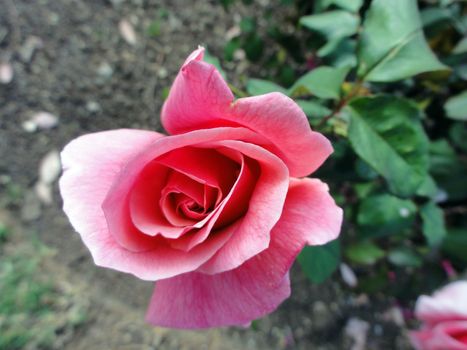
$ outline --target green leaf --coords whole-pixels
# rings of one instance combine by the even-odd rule
[[[245,52],[247,58],[252,61],[258,61],[261,57],[263,53],[264,49],[264,43],[260,36],[255,32],[254,32],[252,33],[251,33],[246,37],[245,38],[242,46]]]
[[[358,50],[359,67],[357,72],[359,77],[365,80],[377,82],[389,82],[404,79],[423,72],[449,69],[448,67],[440,63],[429,47],[425,39],[416,0],[374,0],[366,14]]]
[[[424,27],[430,27],[437,24],[441,22],[450,22],[452,19],[452,11],[448,8],[433,7],[429,7],[421,11],[420,15],[422,23]]]
[[[436,183],[432,177],[431,176],[427,176],[420,186],[416,191],[416,195],[424,197],[433,198],[434,198],[439,194],[439,190]]]
[[[320,33],[325,38],[327,43],[317,51],[319,56],[325,56],[332,52],[344,38],[354,35],[357,32],[360,20],[357,15],[341,10],[335,10],[319,14],[301,17],[300,20],[300,24],[309,29]]]
[[[464,124],[461,123],[463,122],[455,122],[451,127],[449,131],[449,135],[452,141],[458,148],[467,153],[467,129]]]
[[[429,202],[420,208],[420,212],[422,219],[423,225],[422,227],[423,233],[430,247],[438,246],[446,235],[446,230],[443,211],[433,202]]]
[[[349,70],[347,67],[337,68],[322,66],[311,71],[298,79],[289,90],[289,95],[299,96],[305,94],[312,94],[320,98],[327,99],[339,99],[341,87]]]
[[[321,246],[306,246],[302,251],[298,257],[298,260],[304,272],[311,281],[315,283],[323,283],[337,268],[340,261],[340,244],[338,239]]]
[[[467,52],[467,37],[464,37],[463,39],[459,41],[453,50],[453,53],[456,54],[462,54]]]
[[[358,211],[357,220],[360,230],[361,235],[367,237],[375,237],[389,234],[398,233],[412,225],[414,221],[417,208],[413,202],[409,200],[405,200],[388,194],[383,194],[365,198],[360,204]]]
[[[397,266],[408,267],[420,267],[423,261],[414,251],[408,248],[403,247],[399,248],[393,250],[389,252],[388,256],[388,260],[393,264]]]
[[[460,94],[453,97],[449,98],[444,106],[446,114],[449,118],[458,120],[467,121],[467,91],[465,91]]]
[[[246,86],[247,92],[252,95],[259,95],[268,93],[273,92],[281,92],[285,94],[287,94],[287,89],[286,89],[279,85],[273,82],[265,80],[259,79],[249,79]]]
[[[319,119],[324,117],[330,114],[331,110],[323,105],[316,101],[310,100],[296,100],[295,102],[300,106],[309,119]]]
[[[466,255],[467,247],[467,228],[460,228],[458,229],[450,230],[445,238],[443,242],[442,249],[444,253],[446,253],[450,257],[467,264],[467,253]]]
[[[320,12],[332,5],[334,5],[346,10],[353,12],[357,12],[363,4],[363,0],[318,0],[316,1],[315,2],[315,12]]]
[[[356,50],[356,43],[354,39],[347,38],[342,40],[331,54],[326,57],[326,63],[334,67],[354,67],[357,65]]]
[[[375,264],[377,261],[385,256],[385,252],[374,244],[368,241],[360,243],[349,246],[346,250],[346,256],[351,260],[356,263],[371,265]]]
[[[350,105],[351,117],[348,133],[349,139],[355,152],[385,178],[391,192],[404,197],[413,195],[424,181],[427,176],[428,162],[428,139],[420,122],[421,113],[413,104],[404,99],[388,96],[377,96],[375,97],[366,97],[353,100]]]
[[[226,78],[226,76],[225,72],[222,67],[219,59],[216,57],[212,55],[206,50],[204,54],[204,59],[206,62],[211,64],[214,65],[224,78]]]
[[[254,17],[245,17],[241,19],[239,26],[242,32],[245,33],[251,33],[255,31],[256,29],[256,21]]]
[[[356,183],[354,186],[354,190],[360,200],[365,198],[369,196],[377,187],[377,184],[374,182],[366,182],[362,183]]]
[[[458,157],[453,149],[446,140],[440,139],[430,144],[430,172],[441,190],[446,193],[446,199],[455,201],[467,198],[467,181],[465,181],[465,175],[467,172],[467,161],[462,157]]]

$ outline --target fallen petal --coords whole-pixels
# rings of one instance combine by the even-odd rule
[[[367,338],[369,329],[369,323],[360,319],[356,318],[350,318],[347,323],[344,330],[345,335],[351,339],[353,343],[351,350],[364,350],[366,347]]]
[[[39,181],[45,184],[50,184],[54,182],[60,174],[61,170],[61,165],[59,152],[56,150],[52,150],[43,157],[40,163],[39,168]]]
[[[347,264],[343,263],[341,264],[340,265],[340,270],[341,276],[343,280],[349,287],[353,288],[357,286],[358,282],[357,278],[354,272]]]
[[[44,182],[38,181],[40,182],[37,182],[34,188],[36,194],[39,199],[43,204],[48,205],[52,204],[53,200],[52,192],[52,188],[50,184],[42,183]]]
[[[46,112],[38,112],[31,117],[30,121],[36,125],[37,129],[41,129],[43,130],[50,129],[54,127],[58,124],[58,117],[50,113]]]
[[[125,19],[120,21],[119,26],[119,30],[121,35],[126,42],[131,45],[135,45],[137,42],[137,38],[136,33],[131,23]]]
[[[0,63],[0,83],[3,84],[8,84],[12,81],[14,73],[11,64],[7,63]]]

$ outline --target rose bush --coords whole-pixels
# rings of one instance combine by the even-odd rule
[[[417,300],[416,307],[416,315],[424,324],[420,331],[411,332],[411,340],[416,349],[425,350],[467,350],[467,281],[459,281],[450,284],[438,291],[432,296],[422,296]]]
[[[162,124],[172,136],[166,136],[156,132],[137,130],[114,130],[85,135],[70,142],[62,152],[63,174],[60,180],[60,188],[64,203],[64,210],[73,226],[89,249],[96,264],[132,274],[144,280],[157,281],[147,314],[147,320],[154,325],[182,328],[200,328],[230,325],[243,325],[274,310],[290,293],[288,272],[293,261],[304,245],[320,245],[336,238],[340,231],[342,212],[328,193],[328,187],[317,179],[303,178],[316,170],[332,152],[331,144],[324,136],[311,130],[306,117],[294,101],[279,92],[235,100],[233,94],[215,67],[203,61],[203,49],[199,48],[190,55],[181,68],[162,110]]]

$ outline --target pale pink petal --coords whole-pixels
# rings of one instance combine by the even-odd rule
[[[446,322],[441,322],[431,327],[427,327],[417,331],[410,332],[410,339],[415,349],[420,350],[467,350],[467,321],[448,321]]]
[[[204,49],[200,48],[190,55],[181,68],[172,86],[168,97],[163,107],[161,115],[161,121],[168,132],[175,134],[200,129],[198,126],[202,124],[205,127],[221,116],[225,114],[234,98],[232,93],[219,72],[214,66],[203,61]],[[221,126],[231,126],[231,124]]]
[[[201,212],[191,211],[190,206],[196,205],[203,208],[205,200],[205,190],[206,186],[178,172],[173,172],[170,176],[169,180],[160,195],[161,197],[159,201],[160,207],[166,219],[174,226],[189,226],[206,217],[206,213],[204,210]]]
[[[13,68],[11,64],[7,62],[0,62],[0,83],[3,84],[9,84],[13,79],[14,73]]]
[[[281,219],[272,230],[269,248],[246,262],[236,269],[213,275],[206,275],[198,273],[191,273],[157,282],[147,313],[147,321],[157,326],[181,328],[202,328],[235,325],[243,325],[274,310],[289,294],[288,272],[296,256],[307,242],[312,241],[315,234],[324,242],[322,231],[326,231],[329,239],[333,239],[339,234],[342,211],[332,203],[334,214],[331,218],[336,224],[323,226],[321,221],[316,222],[316,215],[310,218],[309,214],[321,207],[316,207],[315,196],[323,198],[330,197],[321,183],[317,180],[305,179],[303,180],[292,180],[285,204]],[[328,216],[331,210],[327,209],[323,214]],[[308,210],[301,210],[304,206]]]
[[[201,272],[213,274],[233,269],[268,247],[270,239],[270,232],[281,216],[289,184],[288,170],[282,161],[273,154],[256,145],[237,141],[217,141],[216,145],[239,151],[246,156],[255,160],[259,166],[259,176],[248,202],[248,210],[240,220],[240,224],[230,240],[217,252],[215,256],[200,268]],[[239,196],[232,199],[230,211],[234,209],[238,200],[243,201]],[[248,193],[252,191],[246,183],[243,192]],[[229,208],[225,214],[229,216]]]
[[[171,89],[169,96],[164,105],[161,118],[163,125],[169,133],[176,134],[199,129],[227,126],[244,126],[264,136],[270,145],[266,147],[283,159],[289,168],[291,175],[297,177],[305,176],[317,169],[332,152],[332,147],[329,141],[322,135],[311,130],[305,115],[298,105],[290,98],[280,93],[274,93],[253,97],[243,98],[233,102],[233,95],[220,74],[214,66],[202,61],[202,51],[196,50],[182,67]]]
[[[207,273],[213,274],[232,269],[267,247],[266,243],[269,236],[268,232],[277,221],[278,208],[281,197],[280,192],[270,193],[271,189],[276,188],[279,192],[281,187],[269,181],[279,181],[266,178],[277,172],[278,174],[279,169],[269,168],[262,169],[262,176],[251,198],[248,211],[242,219],[241,224],[230,240],[211,259],[197,270]],[[342,221],[342,209],[336,206],[335,202],[329,194],[327,185],[318,180],[306,178],[301,180],[292,179],[289,188],[286,205],[288,205],[287,212],[281,216],[276,226],[282,226],[285,220],[289,226],[291,234],[303,239],[306,244],[313,245],[322,245],[338,237]],[[269,166],[274,162],[265,163]]]
[[[245,160],[243,155],[239,154],[237,159],[241,164],[241,168],[237,179],[234,185],[230,191],[220,204],[209,216],[209,222],[199,230],[195,230],[186,234],[180,238],[171,242],[171,246],[187,251],[191,249],[195,246],[203,242],[211,235],[215,235],[217,227],[225,227],[234,234],[238,225],[234,227],[228,227],[235,219],[241,217],[248,208],[248,200],[251,195],[251,191],[254,187],[257,181],[256,168],[250,164],[251,160]],[[239,152],[231,150],[231,155]]]
[[[131,192],[130,203],[131,218],[137,229],[149,235],[154,236],[159,234],[167,238],[174,239],[179,238],[193,228],[202,228],[215,216],[217,211],[221,210],[225,205],[206,215],[203,219],[186,226],[175,226],[168,222],[159,208],[157,200],[160,195],[148,195],[148,188],[153,188],[156,192],[161,193],[160,178],[165,176],[161,173],[158,177],[152,168],[163,166],[169,167],[199,183],[199,187],[205,184],[217,188],[220,196],[229,192],[238,173],[238,165],[229,158],[217,152],[213,149],[208,149],[189,147],[182,147],[171,151],[159,157],[141,171]],[[122,196],[118,201],[113,199],[109,201],[109,205],[104,205],[104,212],[113,217],[117,216],[121,219],[125,218],[119,208],[125,203]],[[124,235],[129,231],[119,232],[119,227],[125,226],[116,220],[114,230],[119,237]],[[125,175],[125,181],[129,181],[129,177]],[[208,235],[212,224],[208,231],[204,230]]]
[[[128,161],[156,140],[162,138],[162,134],[146,131],[121,129],[84,135],[70,142],[64,149],[61,154],[62,167],[64,172],[60,180],[60,188],[63,201],[63,208],[75,230],[79,233],[95,259],[98,252],[103,248],[91,243],[95,240],[102,239],[101,235],[109,235],[106,221],[101,206],[113,182]],[[134,236],[133,246],[134,250],[151,248],[154,244],[149,237]]]
[[[289,190],[290,194],[287,198],[288,211],[286,216],[281,217],[280,223],[285,219],[288,225],[294,229],[290,230],[291,234],[300,233],[308,245],[323,245],[335,239],[339,236],[343,218],[343,212],[341,208],[337,206],[333,198],[329,193],[329,189],[327,185],[318,179],[303,178],[305,179],[291,179]]]
[[[73,226],[89,249],[97,265],[131,273],[142,279],[149,280],[171,277],[178,274],[194,270],[212,256],[229,238],[230,232],[222,231],[206,243],[191,250],[188,254],[163,245],[161,241],[142,234],[134,228],[128,228],[128,233],[132,229],[136,234],[132,243],[136,252],[123,247],[115,240],[115,236],[110,232],[101,206],[114,182],[128,162],[146,153],[141,151],[159,145],[158,140],[162,139],[163,135],[153,132],[134,130],[116,130],[81,136],[68,144],[62,152],[62,162],[64,173],[60,180],[60,189],[64,203],[64,210]]]
[[[147,219],[148,215],[144,216],[144,212],[137,210],[130,211],[132,198],[128,198],[138,179],[148,166],[152,167],[152,164],[172,165],[166,162],[174,151],[177,155],[181,149],[187,149],[204,143],[226,139],[261,140],[260,136],[246,129],[240,128],[215,128],[217,129],[199,130],[188,133],[163,138],[154,142],[123,166],[109,191],[102,205],[109,226],[113,235],[123,244],[129,248],[123,238],[132,238],[140,231],[150,235],[160,235],[170,238],[177,238],[185,232],[178,227],[164,226],[161,221],[155,221],[143,220],[143,216]],[[193,226],[200,229],[210,218],[207,217]],[[141,198],[145,198],[143,185]],[[193,172],[198,168],[193,167]],[[144,205],[143,209],[149,207]],[[149,173],[153,172],[150,168]]]
[[[123,193],[116,193],[120,196],[118,202],[107,201],[104,205],[104,212],[107,218],[112,232],[117,236],[117,240],[124,245],[127,244],[119,237],[124,237],[127,235],[134,236],[133,230],[123,229],[123,227],[131,227],[134,225],[136,229],[150,236],[154,236],[161,235],[167,238],[179,238],[187,229],[185,226],[175,225],[167,220],[166,212],[168,208],[160,206],[160,200],[163,200],[167,186],[171,186],[170,182],[177,173],[160,164],[156,161],[152,161],[144,168],[136,178],[132,187],[127,196]],[[128,201],[129,215],[124,207]],[[132,222],[128,224],[122,223],[122,220],[127,220]],[[115,220],[110,219],[117,217]],[[202,184],[198,185],[202,188]]]
[[[418,319],[428,323],[434,323],[446,320],[467,320],[467,281],[458,281],[449,284],[432,295],[434,296],[422,296],[418,298],[416,305],[416,315]]]
[[[263,95],[238,99],[232,106],[228,119],[251,129],[267,138],[275,147],[271,149],[288,165],[291,176],[296,177],[305,176],[315,171],[333,151],[332,146],[328,139],[321,134],[311,130],[305,114],[292,99],[280,93],[275,92]]]
[[[135,31],[133,26],[128,20],[124,19],[119,22],[119,29],[120,33],[123,38],[128,44],[133,45],[137,44],[138,39]]]
[[[226,195],[234,183],[238,174],[240,166],[238,163],[220,153],[214,149],[210,149],[190,147],[184,147],[167,153],[158,158],[157,162],[175,170],[203,184],[220,189],[221,193],[221,197]]]
[[[146,321],[156,326],[185,329],[195,329],[236,325],[242,326],[275,310],[280,303],[290,296],[290,285],[288,274],[278,283],[271,283],[268,279],[255,275],[262,272],[253,268],[239,268],[232,271],[212,276],[194,272],[157,282],[146,316]]]

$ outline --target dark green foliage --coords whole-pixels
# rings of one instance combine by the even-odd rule
[[[305,247],[302,251],[298,258],[298,260],[305,274],[315,283],[321,283],[324,281],[335,271],[339,264],[340,260],[340,244],[338,239],[322,246]]]
[[[311,2],[296,0],[282,2],[264,16],[266,29],[255,23],[256,40],[269,43],[263,51],[258,50],[252,59],[263,63],[260,76],[245,79],[247,93],[254,95],[277,91],[294,98],[304,111],[314,129],[323,133],[332,140],[335,152],[314,175],[329,183],[337,203],[344,208],[345,222],[341,238],[343,256],[357,272],[360,291],[391,293],[401,299],[413,298],[446,282],[448,277],[442,266],[446,260],[460,271],[467,268],[467,123],[467,3],[455,1],[377,0],[318,0]],[[306,247],[298,258],[303,271],[314,282],[321,282],[332,273],[339,264],[340,256],[334,242],[321,247]],[[225,46],[231,57],[234,51],[245,46],[245,39],[251,36],[253,26],[249,18],[241,22],[242,33]],[[288,25],[295,26],[296,32],[282,30]],[[280,10],[294,15],[275,16]]]

